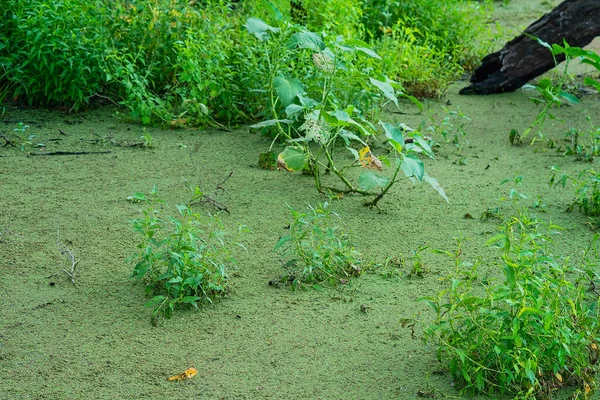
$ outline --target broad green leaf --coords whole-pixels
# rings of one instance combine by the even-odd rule
[[[150,269],[150,265],[146,260],[142,260],[135,265],[132,275],[133,278],[139,278],[137,279],[144,277]]]
[[[404,147],[405,142],[404,137],[400,128],[401,127],[384,122],[380,121],[379,124],[383,127],[386,136],[390,142],[396,149],[399,153],[402,152],[402,148]],[[396,146],[392,141],[398,144]]]
[[[291,49],[298,48],[304,48],[309,49],[315,52],[320,52],[326,48],[325,44],[321,38],[318,34],[311,32],[305,31],[296,33],[288,40],[287,47]]]
[[[200,297],[196,296],[186,296],[181,299],[182,304],[183,303],[187,303],[189,304],[196,303],[199,299],[200,301]]]
[[[514,267],[508,264],[505,264],[503,268],[504,269],[504,273],[508,284],[512,289],[516,283],[515,271]],[[503,237],[501,238],[504,238],[504,234]]]
[[[278,21],[282,21],[284,17],[283,16],[279,9],[272,3],[269,1],[264,0],[264,4],[265,2],[267,6],[275,17],[276,20]]]
[[[421,160],[416,156],[410,154],[406,155],[402,161],[401,167],[404,173],[408,177],[415,177],[419,181],[423,181],[424,171],[424,166]]]
[[[336,110],[330,114],[338,120],[336,127],[337,126],[345,126],[349,124],[353,125],[360,129],[366,136],[372,136],[373,134],[366,126],[361,123],[357,121],[350,117],[350,116],[346,111],[342,110]],[[343,123],[338,122],[342,121]]]
[[[344,140],[347,145],[349,145],[352,140],[354,140],[360,142],[363,146],[367,146],[367,143],[364,141],[357,135],[345,129],[341,129],[339,132],[339,136],[341,136]]]
[[[399,108],[398,100],[396,95],[395,94],[395,90],[389,83],[380,81],[373,78],[369,78],[370,82],[375,86],[381,90],[385,96],[387,98],[391,101]]]
[[[560,97],[568,101],[573,104],[579,104],[580,102],[580,100],[578,98],[571,94],[563,91],[562,90],[559,94]]]
[[[260,19],[256,18],[249,18],[244,26],[247,29],[249,33],[254,35],[261,41],[268,40],[269,37],[268,32],[278,33],[281,29],[270,26],[266,23]]]
[[[281,75],[273,79],[273,83],[283,107],[287,108],[291,104],[292,104],[297,97],[303,93],[304,89],[302,82],[295,78],[287,78]]]
[[[302,111],[306,108],[302,106],[297,104],[290,104],[290,105],[286,107],[285,111],[288,118],[292,118],[297,119],[297,118],[302,112]]]
[[[433,189],[437,191],[442,198],[449,204],[449,200],[445,193],[444,189],[440,186],[438,180],[430,176],[426,173],[424,173],[423,177],[423,181],[424,181],[430,184]]]
[[[596,56],[592,59],[588,56],[580,61],[583,64],[587,64],[593,66],[596,70],[600,71],[600,56],[598,55],[594,55]]]
[[[345,126],[348,124],[344,122],[340,122],[338,118],[327,110],[321,109],[322,110],[318,110],[318,115],[326,122],[331,126],[335,127],[338,126]]]
[[[175,277],[169,280],[168,283],[179,283],[183,281],[183,278],[180,276],[176,276],[178,277]]]
[[[377,54],[377,53],[373,51],[367,43],[361,40],[357,39],[347,41],[342,45],[346,47],[350,46],[354,49],[358,51],[360,51],[369,56],[373,58],[380,59],[382,58]]]
[[[418,144],[425,154],[431,158],[434,158],[434,154],[428,142],[419,134],[413,136],[413,138],[416,144]]]
[[[388,141],[393,148],[399,153],[402,153],[403,148],[401,143],[397,141],[392,139],[388,139]]]
[[[374,173],[370,171],[365,171],[359,176],[358,181],[358,185],[360,189],[367,190],[371,190],[377,188],[383,188],[389,183],[389,179],[383,176]]]
[[[305,151],[300,147],[296,147],[288,146],[279,154],[278,159],[282,160],[285,164],[288,170],[299,171],[303,169],[306,165],[307,161],[307,157]]]
[[[262,122],[251,125],[250,128],[257,129],[259,129],[265,127],[273,126],[278,124],[292,124],[293,122],[292,120],[286,119],[273,119],[269,120],[263,121]]]

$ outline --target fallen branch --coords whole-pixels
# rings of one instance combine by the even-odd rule
[[[11,140],[6,136],[4,135],[0,135],[0,138],[4,140],[5,142],[2,147],[6,147],[10,145],[10,146],[15,147],[17,147],[15,142]]]
[[[211,195],[206,195],[201,188],[202,184],[202,180],[200,180],[200,185],[196,186],[196,188],[192,190],[192,185],[189,186],[192,193],[192,198],[188,206],[200,203],[205,203],[210,205],[214,207],[219,211],[223,211],[230,214],[228,207],[224,204],[216,200],[215,199],[219,192],[224,192],[226,191],[224,187],[225,183],[230,179],[233,174],[233,171],[230,171],[228,175],[219,183],[217,183],[215,189]],[[190,160],[195,170],[198,171],[198,168],[194,162],[192,156],[192,152],[190,152]],[[194,152],[198,151],[199,145],[196,145]]]
[[[85,155],[104,154],[108,154],[113,152],[109,151],[95,151],[97,152],[83,151],[79,152],[77,151],[53,151],[55,152],[35,153],[30,152],[28,156],[51,156],[72,155]]]
[[[92,128],[91,131],[92,135],[96,136],[96,139],[89,139],[89,143],[94,144],[104,144],[108,143],[116,147],[144,147],[147,145],[143,141],[133,142],[127,142],[119,141],[115,140],[112,134],[107,134],[109,135],[103,137],[94,132]]]
[[[189,206],[200,203],[205,203],[210,205],[216,208],[217,210],[226,212],[226,213],[230,214],[228,207],[224,204],[214,199],[220,191],[224,192],[225,190],[224,185],[231,176],[232,176],[233,172],[232,170],[223,180],[223,181],[217,184],[215,189],[211,196],[207,195],[202,191],[200,190],[199,194],[193,193],[193,196]]]

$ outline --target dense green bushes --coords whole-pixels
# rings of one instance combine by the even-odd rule
[[[278,18],[291,21],[290,1],[278,0],[273,4],[262,0],[252,0],[231,4],[222,0],[195,2],[184,0],[94,0],[87,2],[72,0],[32,0],[27,2],[8,0],[0,17],[0,99],[7,97],[34,105],[64,106],[75,109],[87,106],[96,97],[106,97],[124,106],[132,118],[146,123],[159,122],[176,125],[200,125],[235,124],[259,119],[269,100],[264,95],[264,77],[269,61],[243,27],[248,17],[258,17],[269,23]],[[330,0],[323,2],[303,0],[305,15],[301,20],[314,32],[368,41],[383,56],[384,61],[368,60],[348,71],[348,77],[367,71],[389,76],[403,83],[408,91],[420,96],[440,96],[448,84],[481,54],[480,40],[475,37],[483,31],[482,20],[483,11],[477,4],[462,1],[420,0],[394,3],[366,0],[360,2],[345,0]],[[294,65],[297,74],[307,73],[301,65]],[[360,88],[353,88],[348,96],[359,96]]]
[[[7,80],[12,83],[13,98],[26,97],[30,103],[50,105],[65,104],[77,108],[83,104],[87,104],[91,95],[101,92],[105,79],[102,69],[104,52],[109,48],[107,31],[102,25],[101,7],[97,8],[98,2],[83,2],[71,0],[55,1],[38,1],[24,2],[17,0],[9,0],[0,20],[0,65]]]

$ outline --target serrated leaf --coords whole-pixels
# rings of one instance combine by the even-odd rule
[[[358,179],[358,186],[363,190],[371,190],[377,188],[382,188],[386,187],[389,182],[389,179],[385,177],[369,171],[366,171],[361,174]]]
[[[399,105],[397,97],[395,93],[395,89],[387,82],[383,82],[376,79],[370,77],[369,79],[372,84],[381,90],[385,97],[392,101],[399,109]]]
[[[281,102],[283,107],[287,108],[290,104],[294,103],[295,99],[304,92],[304,87],[301,81],[295,78],[287,78],[281,75],[274,78],[273,83],[274,87]]]

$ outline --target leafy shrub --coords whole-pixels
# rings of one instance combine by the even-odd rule
[[[382,72],[387,75],[402,83],[407,93],[411,94],[420,98],[427,97],[434,98],[441,97],[447,90],[451,82],[456,81],[464,71],[460,64],[452,60],[447,53],[447,49],[440,49],[430,43],[427,38],[421,39],[421,32],[408,26],[404,20],[400,20],[387,30],[386,34],[374,43],[374,48],[382,58]]]
[[[102,25],[102,13],[106,11],[103,1],[82,2],[75,0],[63,0],[53,1],[33,0],[29,1],[7,0],[0,23],[0,65],[4,71],[4,78],[12,84],[12,98],[25,97],[30,104],[56,105],[69,104],[76,109],[89,103],[91,95],[102,92],[105,76],[102,70],[104,52],[108,49],[110,34]]]
[[[407,27],[418,34],[418,44],[428,44],[445,54],[462,67],[469,69],[479,63],[481,57],[487,50],[488,43],[481,38],[486,36],[486,29],[483,23],[487,11],[485,7],[478,3],[464,0],[418,0],[402,1],[364,0],[363,13],[363,23],[367,32],[373,37],[378,38],[390,33],[390,28],[394,26],[400,21]]]
[[[162,215],[167,206],[165,202],[157,197],[157,190],[155,185],[149,197],[142,193],[137,193],[130,197],[130,201],[141,202],[146,206],[142,211],[144,217],[132,221],[133,229],[141,235],[141,241],[137,246],[140,251],[133,257],[135,264],[132,277],[146,282],[146,292],[153,296],[146,306],[154,307],[153,320],[160,316],[170,318],[177,306],[192,306],[197,308],[199,304],[211,303],[227,294],[229,281],[228,268],[235,265],[229,254],[230,250],[225,238],[222,224],[217,215],[201,216],[186,205],[177,205],[178,217]]]
[[[359,276],[362,272],[359,266],[362,262],[360,254],[351,243],[348,235],[332,224],[332,217],[340,218],[336,213],[332,212],[328,203],[323,203],[315,207],[309,206],[307,212],[299,212],[289,207],[293,220],[290,224],[289,233],[281,237],[275,247],[281,253],[285,270],[283,281],[291,283],[293,289],[303,285],[310,285],[317,287],[324,283],[336,285],[354,276]]]
[[[587,398],[596,386],[595,374],[598,370],[598,339],[600,333],[598,299],[590,296],[584,283],[586,266],[573,267],[569,260],[556,257],[550,252],[551,232],[559,228],[539,221],[523,213],[518,217],[508,219],[501,226],[501,233],[488,242],[498,244],[503,250],[501,262],[504,281],[480,280],[475,268],[467,271],[459,268],[448,278],[452,285],[437,296],[423,299],[436,313],[435,321],[425,331],[426,340],[437,346],[437,358],[448,367],[452,375],[465,391],[486,393],[494,397],[509,394],[521,399],[545,398],[553,391],[566,385],[577,385],[581,396]]]
[[[430,146],[420,133],[411,131],[409,127],[379,122],[385,132],[389,154],[381,161],[371,150],[367,141],[379,132],[372,121],[385,102],[400,107],[397,94],[412,101],[420,107],[420,103],[413,97],[404,94],[400,85],[384,76],[371,77],[365,73],[360,74],[348,84],[349,71],[353,69],[351,61],[354,57],[380,58],[364,42],[357,40],[345,40],[339,36],[327,45],[321,35],[295,27],[280,21],[278,27],[270,26],[260,19],[250,18],[246,23],[247,30],[258,38],[269,60],[269,71],[266,90],[271,103],[270,107],[272,119],[253,125],[254,128],[274,127],[277,136],[285,139],[288,145],[278,158],[279,167],[292,171],[307,170],[314,178],[318,192],[356,193],[374,198],[366,204],[376,208],[378,202],[400,178],[400,171],[405,177],[428,182],[446,199],[445,194],[435,179],[428,176],[418,155],[423,154],[433,158]],[[343,189],[322,185],[322,175],[331,171],[345,187]],[[335,157],[340,143],[344,145],[353,162],[344,165]],[[350,167],[361,166],[367,169],[355,179],[348,173]],[[360,93],[347,87],[351,85],[362,85],[361,96],[349,97],[349,93]],[[383,171],[384,164],[391,169],[389,176],[380,175],[368,169]],[[300,75],[292,66],[303,64],[305,76]]]
[[[243,28],[248,15],[255,15],[271,23],[291,19],[290,1],[276,0],[272,3],[261,0],[235,2],[235,7],[225,0],[194,2],[183,0],[117,1],[35,0],[29,1],[7,0],[0,16],[0,98],[22,99],[37,105],[65,106],[75,109],[86,106],[95,98],[107,98],[124,106],[132,118],[141,122],[174,125],[209,125],[218,126],[255,121],[263,116],[269,101],[260,82],[269,74],[269,58]],[[442,0],[417,0],[381,5],[378,0],[359,2],[344,0],[304,0],[305,24],[314,32],[328,32],[327,44],[339,43],[341,51],[346,47],[367,48],[366,43],[376,37],[373,47],[390,59],[385,63],[376,63],[355,53],[337,54],[340,64],[347,63],[348,68],[338,70],[335,96],[343,103],[363,102],[362,107],[374,100],[360,79],[367,73],[374,77],[386,75],[406,84],[406,89],[420,96],[440,96],[459,72],[469,49],[479,49],[471,39],[482,29],[477,7],[455,0],[448,5]],[[307,84],[310,75],[311,54],[307,51],[286,69]],[[370,29],[381,21],[381,27],[392,27],[390,31],[380,30],[385,39],[378,45],[379,35],[365,34],[364,26]],[[406,35],[407,29],[418,33],[411,39]]]
[[[575,187],[575,198],[572,204],[567,208],[570,212],[576,205],[584,214],[597,217],[600,216],[600,175],[594,169],[590,168],[581,171],[576,178],[562,171],[557,167],[553,165],[550,180],[550,185],[565,187],[567,181],[571,181]]]

